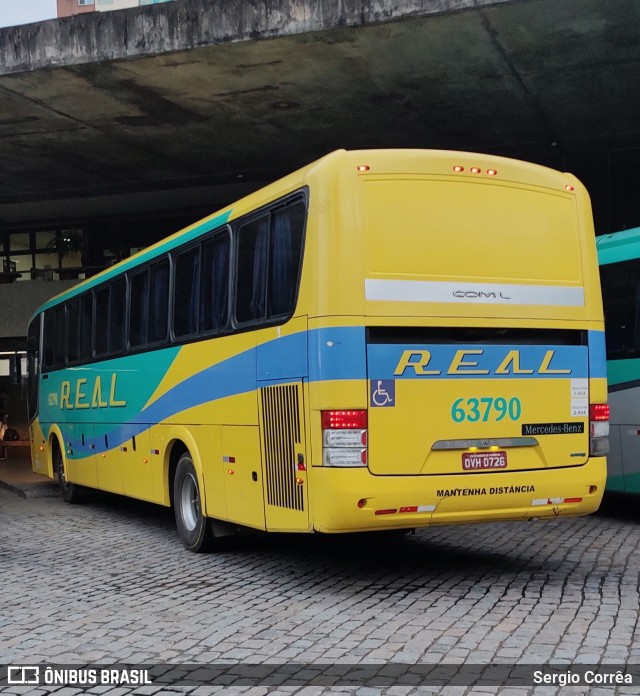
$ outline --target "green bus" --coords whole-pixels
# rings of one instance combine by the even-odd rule
[[[640,493],[640,227],[597,237],[597,244],[605,317],[606,352],[610,413],[610,449],[607,459],[608,469],[607,490],[622,493]]]

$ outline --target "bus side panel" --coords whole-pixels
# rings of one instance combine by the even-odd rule
[[[68,481],[96,489],[98,484],[97,480],[96,459],[91,444],[93,440],[93,425],[85,423],[66,423],[61,425],[61,429],[64,440],[63,446],[65,450],[65,473]]]
[[[608,460],[610,472],[608,483],[608,490],[631,493],[640,493],[640,420],[638,416],[638,405],[640,397],[640,387],[630,385],[627,389],[618,382],[617,389],[612,389],[609,395],[609,401],[611,409],[611,431],[610,436],[611,450]],[[637,373],[637,360],[615,361],[616,367],[614,368],[611,361],[608,366],[614,382],[624,373],[628,378]]]
[[[31,454],[32,468],[35,473],[42,474],[51,478],[54,476],[52,461],[50,456],[45,437],[39,418],[36,418],[31,425],[30,429],[31,437]]]
[[[150,447],[150,436],[148,428],[138,433],[139,427],[123,425],[121,430],[127,439],[120,447],[120,459],[122,470],[123,490],[129,496],[152,502],[154,501],[152,468],[154,459]]]
[[[173,484],[170,474],[171,455],[174,447],[178,446],[182,451],[185,447],[190,455],[201,487],[203,503],[203,512],[208,516],[224,519],[226,513],[224,502],[223,483],[221,461],[221,438],[219,426],[186,426],[163,423],[150,428],[150,444],[152,456],[152,475],[154,501],[168,507],[171,503],[171,491]]]
[[[105,447],[103,452],[99,453],[96,458],[97,482],[99,489],[108,491],[119,494],[124,493],[122,469],[123,469],[122,454],[120,447],[113,449],[107,449]],[[104,443],[108,442],[108,437],[103,435]]]
[[[610,450],[607,456],[607,490],[615,492],[625,492],[625,479],[623,465],[622,426],[618,425],[610,424],[610,432],[609,436]]]
[[[265,530],[265,520],[262,465],[261,467],[259,430],[257,426],[222,426],[222,457],[224,484],[224,495],[226,502],[226,519],[230,522]],[[205,481],[206,488],[210,487],[209,480]],[[206,509],[210,517],[210,511]]]

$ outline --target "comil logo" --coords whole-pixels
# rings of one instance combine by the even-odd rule
[[[485,299],[498,300],[510,300],[513,298],[501,292],[491,291],[465,290],[456,290],[452,293],[455,298],[462,299],[477,299],[481,300]]]
[[[39,666],[9,666],[7,672],[7,683],[10,685],[38,685],[40,682]]]

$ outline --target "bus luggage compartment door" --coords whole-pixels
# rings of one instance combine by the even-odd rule
[[[413,344],[371,343],[367,347],[369,401],[368,468],[375,475],[417,475],[484,473],[581,465],[587,461],[589,449],[588,348],[580,345]]]

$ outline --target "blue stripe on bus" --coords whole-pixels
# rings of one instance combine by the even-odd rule
[[[61,423],[63,434],[77,458],[114,449],[158,423],[165,421],[176,414],[212,401],[255,391],[262,383],[256,377],[259,352],[264,348],[260,345],[209,367],[179,383],[143,409],[129,415],[123,410],[117,411],[127,423],[109,429],[110,424],[95,424],[95,449],[89,449],[89,442],[83,447],[81,439],[73,437]],[[300,367],[300,352],[309,340],[310,354],[314,366],[309,377],[312,381],[351,379],[364,379],[366,375],[365,352],[365,333],[363,327],[337,327],[298,333],[274,339],[271,343],[277,343],[281,364]],[[117,396],[138,404],[146,402],[149,390],[153,391],[156,385],[151,384],[140,394],[133,396],[131,389],[124,388]],[[111,361],[110,367],[102,366],[101,371],[122,374],[124,368],[119,368],[118,363],[125,360],[128,365],[133,357],[149,361],[149,354]],[[173,347],[171,355],[161,356],[167,351],[157,351],[155,363],[165,363],[160,357],[165,357],[167,370],[178,349]],[[307,375],[289,376],[268,380],[269,385],[285,383]],[[50,373],[51,379],[56,374],[56,389],[63,379],[70,380],[70,373]],[[92,410],[84,410],[77,415],[86,422],[90,422]],[[274,355],[269,350],[267,364],[272,364]],[[103,445],[106,434],[109,444],[108,449]],[[44,416],[44,422],[56,419]]]
[[[367,378],[365,327],[332,327],[309,331],[309,349],[310,381],[342,380],[346,379],[355,380]]]
[[[607,378],[605,331],[588,331],[589,359],[589,376],[593,378]]]
[[[368,346],[368,376],[367,371],[367,348],[364,327],[332,327],[301,332],[275,339],[269,343],[276,344],[282,366],[292,365],[301,373],[301,352],[308,343],[310,369],[308,381],[360,380],[366,379],[451,378],[584,378],[601,376],[603,371],[604,339],[603,332],[589,332],[589,341],[595,357],[586,358],[589,352],[586,346],[477,346],[372,344]],[[262,372],[262,378],[258,379],[259,352],[268,344],[263,344],[207,368],[179,383],[143,409],[128,416],[125,425],[95,424],[95,450],[82,446],[79,438],[68,438],[72,433],[64,432],[65,440],[71,444],[75,459],[106,451],[104,435],[108,437],[110,451],[158,423],[166,421],[177,414],[213,401],[254,391],[261,386],[286,383],[306,375],[273,377],[268,369]],[[423,365],[425,370],[441,370],[442,374],[419,377],[412,366],[422,349],[430,352],[430,362]],[[410,366],[400,375],[394,375],[405,350],[414,353],[403,360]],[[175,348],[159,362],[169,366],[179,348]],[[275,355],[272,344],[268,349],[266,364],[274,365]],[[457,355],[458,374],[453,375],[446,372]],[[494,371],[505,361],[508,372],[498,374]],[[488,369],[490,374],[468,374],[473,369]],[[534,369],[534,374],[515,373],[516,368],[522,370]],[[112,361],[111,369],[118,372],[117,361]],[[90,411],[84,410],[81,416],[90,417]],[[542,365],[546,370],[559,372],[538,372]],[[554,353],[544,366],[550,350]]]

